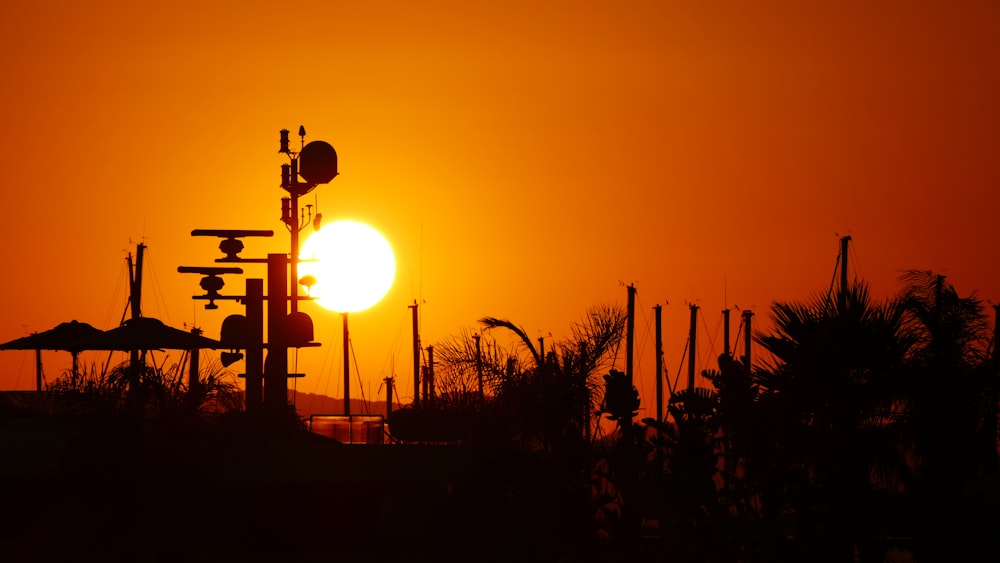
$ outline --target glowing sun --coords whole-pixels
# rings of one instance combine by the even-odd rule
[[[301,247],[298,273],[300,280],[312,282],[311,286],[302,284],[321,307],[338,312],[354,312],[363,310],[377,303],[387,293],[395,277],[395,261],[392,249],[388,242],[378,231],[363,223],[345,220],[340,220],[324,226],[309,237]]]

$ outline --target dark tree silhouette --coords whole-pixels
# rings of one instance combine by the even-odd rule
[[[460,495],[472,504],[484,503],[496,509],[491,512],[517,520],[516,525],[508,521],[497,525],[524,540],[525,534],[544,534],[544,541],[552,550],[536,556],[554,559],[570,556],[575,560],[592,559],[595,553],[591,548],[597,540],[591,485],[599,472],[593,471],[592,427],[598,422],[596,415],[603,394],[598,374],[609,366],[625,333],[625,310],[617,306],[590,307],[582,320],[572,327],[569,339],[552,343],[543,354],[523,328],[506,319],[486,317],[479,321],[483,328],[481,335],[466,331],[435,346],[435,386],[442,391],[432,408],[394,410],[391,428],[431,426],[456,430],[448,435],[464,445],[503,452],[488,477],[465,485]],[[501,345],[497,340],[497,334],[513,335],[513,344]],[[605,481],[604,491],[614,491],[614,485]],[[419,431],[410,437],[420,441]],[[483,395],[478,395],[481,380]]]
[[[916,340],[904,389],[907,419],[906,444],[913,456],[916,475],[911,488],[917,516],[915,553],[920,560],[965,559],[982,554],[985,547],[981,534],[990,534],[997,523],[996,515],[981,513],[968,493],[976,482],[997,472],[996,414],[997,402],[997,373],[988,358],[989,328],[982,302],[973,295],[962,298],[944,276],[928,271],[910,270],[900,276],[905,285],[900,297],[906,312],[907,327]]]
[[[863,561],[881,561],[887,548],[878,539],[888,516],[883,502],[905,470],[893,433],[895,395],[893,386],[898,380],[913,343],[904,330],[904,312],[898,301],[872,302],[867,285],[861,282],[839,290],[837,296],[819,295],[807,303],[774,302],[771,311],[773,332],[757,336],[758,341],[774,358],[754,375],[762,393],[758,403],[765,422],[761,430],[772,437],[768,451],[761,452],[771,471],[761,471],[761,494],[766,516],[772,519],[787,513],[791,540],[786,557],[815,561],[850,561],[857,555]]]

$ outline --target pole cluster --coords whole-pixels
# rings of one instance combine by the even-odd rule
[[[299,198],[320,185],[332,181],[338,174],[336,152],[331,145],[322,141],[305,142],[305,128],[299,126],[300,148],[297,152],[290,147],[289,130],[280,130],[279,153],[287,155],[290,162],[281,165],[281,188],[289,194],[281,199],[281,220],[290,232],[290,250],[288,254],[273,253],[264,258],[243,258],[239,256],[244,247],[241,239],[247,237],[273,236],[273,231],[247,230],[193,230],[191,236],[215,236],[223,239],[219,246],[224,255],[215,261],[225,263],[266,263],[266,297],[264,293],[265,279],[247,278],[244,295],[226,296],[218,292],[224,287],[223,274],[243,274],[242,267],[179,267],[178,272],[202,274],[201,286],[207,293],[193,297],[209,301],[206,309],[215,309],[217,300],[234,300],[244,304],[246,315],[231,315],[225,319],[220,340],[233,351],[224,354],[225,361],[231,363],[245,357],[236,350],[245,351],[246,405],[247,411],[280,414],[288,408],[288,378],[302,375],[288,373],[288,349],[318,346],[313,340],[312,320],[298,309],[299,293],[298,267],[300,246],[299,233],[312,222],[318,230],[321,216],[317,211],[314,219],[311,205],[305,210],[299,210]],[[345,389],[345,406],[348,400]]]

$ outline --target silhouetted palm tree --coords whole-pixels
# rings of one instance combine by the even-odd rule
[[[615,306],[597,306],[588,310],[583,320],[573,326],[569,340],[554,343],[544,355],[523,329],[509,320],[492,317],[480,319],[484,330],[479,341],[479,356],[473,335],[466,332],[457,338],[436,346],[435,376],[444,388],[465,391],[472,389],[472,383],[482,373],[486,395],[478,411],[478,420],[485,422],[479,437],[487,437],[494,446],[513,447],[525,454],[532,468],[529,480],[515,474],[497,476],[507,481],[499,484],[525,526],[546,526],[553,541],[583,552],[598,536],[593,514],[599,510],[592,503],[590,482],[593,459],[590,428],[601,400],[599,373],[612,363],[613,355],[623,338],[626,314],[623,308]],[[514,345],[508,348],[498,345],[492,334],[499,330],[515,335]]]
[[[856,550],[863,560],[880,560],[885,548],[878,543],[878,497],[904,471],[893,434],[896,398],[894,390],[913,342],[905,329],[903,309],[897,300],[873,303],[865,283],[856,283],[833,296],[819,295],[806,303],[774,302],[771,309],[773,332],[757,336],[757,340],[774,358],[754,374],[761,391],[759,406],[763,417],[761,430],[771,436],[770,451],[758,456],[772,471],[762,472],[762,499],[771,518],[783,512],[792,514],[793,554],[816,561],[851,561]]]
[[[917,340],[905,386],[907,443],[913,455],[916,475],[912,488],[918,509],[916,554],[922,560],[938,560],[976,553],[968,542],[976,540],[970,531],[983,516],[968,513],[969,501],[963,496],[972,483],[988,474],[995,474],[997,465],[996,423],[997,393],[997,374],[987,356],[990,333],[983,305],[974,295],[962,298],[944,276],[928,271],[910,270],[899,278],[906,284],[900,296],[906,311],[907,327]]]
[[[620,306],[600,305],[588,309],[583,319],[572,327],[570,339],[553,343],[544,357],[524,329],[506,318],[486,317],[479,321],[484,330],[477,349],[474,336],[467,331],[436,346],[436,379],[440,388],[458,395],[475,390],[481,373],[487,398],[482,407],[501,420],[512,432],[514,440],[529,448],[549,451],[561,448],[577,449],[589,439],[595,414],[600,404],[603,386],[598,375],[610,365],[624,335],[626,313]],[[514,348],[505,348],[488,335],[498,329],[515,335]]]

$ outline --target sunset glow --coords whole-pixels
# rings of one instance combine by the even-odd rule
[[[273,238],[246,240],[246,257],[289,252],[288,234],[281,224],[279,130],[306,127],[307,141],[324,140],[337,149],[341,175],[301,199],[330,217],[347,216],[378,227],[393,245],[397,276],[383,298],[351,323],[370,337],[355,342],[361,380],[378,388],[381,379],[410,361],[408,307],[419,301],[422,345],[447,339],[488,314],[512,319],[531,335],[559,342],[591,304],[625,302],[625,284],[635,283],[637,294],[636,372],[644,406],[653,402],[652,310],[664,304],[664,361],[672,379],[684,366],[690,303],[701,306],[698,369],[710,368],[720,350],[722,309],[755,310],[755,328],[766,329],[771,300],[803,298],[829,287],[841,235],[853,236],[851,272],[869,281],[878,297],[896,292],[899,272],[911,268],[939,270],[962,291],[1000,302],[1000,264],[992,259],[1000,192],[1000,2],[981,0],[965,2],[863,2],[824,5],[787,0],[755,2],[337,2],[306,0],[295,4],[175,1],[167,5],[97,0],[78,3],[13,2],[0,19],[1,64],[4,135],[0,139],[6,200],[0,210],[1,290],[8,300],[0,324],[0,342],[76,319],[104,330],[118,326],[127,295],[121,293],[126,255],[139,240],[148,243],[143,314],[202,328],[216,338],[225,315],[245,313],[234,300],[208,312],[191,297],[202,292],[195,277],[175,273],[178,265],[212,265],[220,255],[213,241],[189,236],[197,228],[274,229]],[[0,352],[0,388],[32,387],[34,352]],[[301,353],[299,391],[324,393],[330,369],[325,350]],[[339,316],[310,306],[319,340],[339,339]],[[48,378],[69,367],[69,354],[43,351]],[[242,278],[229,276],[222,293],[242,292]],[[402,401],[410,401],[413,383],[400,385]],[[244,276],[259,277],[263,269],[250,265]]]

